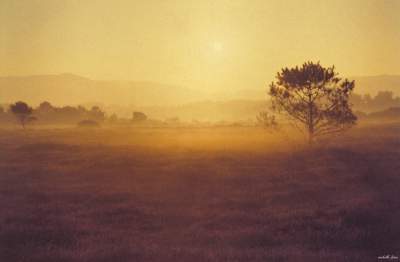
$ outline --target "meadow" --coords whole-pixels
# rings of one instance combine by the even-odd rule
[[[400,255],[400,123],[361,124],[344,135],[310,149],[303,145],[297,136],[275,136],[260,128],[248,127],[200,128],[161,128],[139,127],[87,129],[71,128],[31,128],[25,131],[14,128],[0,128],[0,261],[8,262],[19,261],[33,262],[46,261],[68,262],[145,261],[375,261],[382,255]]]

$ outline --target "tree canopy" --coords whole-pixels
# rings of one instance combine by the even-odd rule
[[[287,68],[283,68],[276,76],[276,82],[271,82],[269,93],[271,97],[273,110],[286,116],[299,128],[306,131],[310,145],[314,141],[316,137],[325,136],[340,133],[354,125],[356,122],[356,117],[353,113],[349,101],[349,97],[355,86],[355,82],[339,78],[334,66],[325,68],[318,63],[306,62],[301,67]]]
[[[37,119],[36,118],[32,116],[33,109],[27,103],[20,101],[11,105],[10,108],[11,111],[16,117],[19,121],[23,128],[25,128],[25,125],[29,122],[30,122]]]

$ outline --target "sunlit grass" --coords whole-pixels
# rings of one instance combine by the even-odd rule
[[[252,128],[182,128],[152,129],[146,128],[83,130],[77,129],[31,130],[27,132],[0,130],[0,261],[234,261],[341,261],[345,258],[354,261],[368,261],[397,248],[400,242],[398,188],[400,181],[398,176],[400,151],[398,136],[399,125],[391,124],[356,128],[345,136],[310,150],[277,135],[266,134],[265,130]]]

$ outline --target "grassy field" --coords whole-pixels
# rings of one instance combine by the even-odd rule
[[[395,124],[359,126],[342,137],[310,150],[285,137],[278,139],[257,128],[141,128],[82,130],[76,128],[64,129],[0,130],[0,261],[51,261],[94,261],[283,261],[376,261],[378,257],[387,254],[400,255],[400,124]]]

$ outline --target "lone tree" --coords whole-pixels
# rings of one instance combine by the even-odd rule
[[[320,63],[306,62],[300,67],[290,68],[285,68],[278,72],[276,77],[277,81],[271,83],[269,93],[272,103],[272,108],[275,112],[282,113],[295,123],[295,125],[305,131],[308,135],[308,141],[310,145],[314,142],[315,138],[339,133],[344,131],[354,125],[357,119],[353,113],[349,104],[349,97],[355,85],[354,81],[342,80],[335,71],[334,66],[326,68],[320,65]]]
[[[19,101],[14,104],[11,105],[10,108],[11,111],[16,117],[19,121],[23,128],[25,128],[25,126],[27,123],[37,119],[33,116],[32,115],[33,109],[24,102]]]

